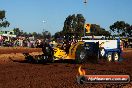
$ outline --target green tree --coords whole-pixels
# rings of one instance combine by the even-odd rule
[[[132,37],[132,25],[130,25],[126,27],[126,32],[128,36]]]
[[[28,37],[28,33],[27,32],[23,32],[23,36]]]
[[[0,28],[4,28],[9,27],[10,23],[6,20],[5,13],[5,11],[4,10],[0,10]]]
[[[38,33],[37,36],[38,39],[43,39],[44,38],[42,34],[40,33]]]
[[[13,30],[15,35],[18,36],[22,35],[21,34],[21,32],[19,28],[14,28]]]
[[[62,32],[64,34],[70,34],[70,33],[74,35],[75,36],[82,36],[83,34],[84,27],[85,21],[85,19],[82,14],[76,14],[78,15],[72,14],[74,15],[69,15],[64,22],[64,26]]]
[[[82,33],[84,32],[84,29],[85,19],[82,14],[77,14],[76,18],[77,20],[76,21],[77,25],[76,26],[76,30],[75,31]]]
[[[35,37],[37,37],[37,33],[35,32],[34,32],[31,34]]]
[[[15,35],[18,37],[19,36],[24,36],[24,34],[23,30],[21,30],[18,28],[14,28],[13,30]]]
[[[51,37],[51,33],[48,31],[47,31],[43,32],[44,39],[45,38],[50,39]]]
[[[55,40],[61,36],[61,32],[56,32],[54,35]]]
[[[126,36],[128,32],[128,30],[127,29],[131,26],[127,23],[124,22],[126,21],[117,21],[112,25],[110,26],[110,30],[115,33],[119,35],[117,36]]]
[[[103,28],[99,27],[101,26],[96,24],[91,24],[91,28],[90,29],[91,31],[91,35],[102,36],[102,35],[105,36],[110,36],[111,34]]]

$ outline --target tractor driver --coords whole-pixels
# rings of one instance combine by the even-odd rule
[[[42,50],[45,56],[52,57],[54,52],[52,47],[50,46],[49,41],[50,40],[46,39],[43,45]]]
[[[62,47],[63,51],[64,49],[67,54],[69,53],[69,49],[71,45],[70,42],[71,41],[65,40],[64,41]]]

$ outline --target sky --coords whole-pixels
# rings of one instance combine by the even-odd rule
[[[109,26],[113,24],[114,22],[119,21],[124,21],[132,25],[132,11],[131,13],[132,4],[131,6],[132,0],[88,0],[87,4],[83,4],[84,0],[0,0],[0,10],[5,10],[6,12],[6,19],[11,23],[10,27],[9,27],[3,30],[9,30],[15,28],[19,28],[25,32],[35,32],[40,33],[43,31],[49,31],[53,35],[55,32],[60,31],[63,29],[64,23],[65,20],[68,15],[77,14],[81,14],[85,17],[86,21],[86,23],[94,24],[98,24],[99,25],[107,30],[109,30]]]

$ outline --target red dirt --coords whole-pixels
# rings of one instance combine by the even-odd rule
[[[41,52],[41,49],[39,48],[30,48],[16,47],[11,48],[13,47],[0,47],[0,54],[4,54],[17,53],[24,53],[29,52],[27,53],[36,52]]]
[[[0,88],[90,88],[88,87],[97,88],[132,88],[132,82],[127,84],[104,84],[85,84],[81,85],[76,82],[76,77],[78,73],[78,67],[81,65],[77,64],[63,63],[56,62],[58,63],[54,63],[36,64],[25,63],[15,62],[12,61],[4,54],[7,57],[0,57],[0,84]],[[123,55],[124,60],[121,62],[116,63],[112,62],[111,63],[105,62],[102,61],[97,64],[88,63],[86,64],[82,64],[82,68],[87,72],[85,73],[89,75],[98,74],[102,74],[100,75],[107,74],[127,74],[131,76],[132,79],[132,55],[132,51],[130,48],[129,51],[125,49]],[[5,48],[7,49],[0,49],[0,53],[4,52],[4,53],[8,54],[7,53],[11,52],[12,54],[15,53],[25,52],[25,49],[19,48],[18,50],[18,48],[14,51],[12,51],[12,49]],[[27,49],[26,52],[29,51],[31,54],[31,52],[35,52],[38,50],[32,49]],[[15,58],[19,60],[24,60],[18,55],[15,55],[21,58]],[[4,58],[4,61],[6,58],[6,63],[2,62]],[[41,50],[39,49],[38,51],[40,52]]]

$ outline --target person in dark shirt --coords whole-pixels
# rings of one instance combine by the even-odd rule
[[[50,45],[48,40],[46,40],[43,45],[42,50],[45,56],[48,56],[52,57],[53,56],[53,52],[54,52],[52,47]]]
[[[65,40],[63,44],[61,49],[66,50],[64,51],[68,54],[69,53],[69,49],[71,45],[70,42],[71,41],[67,41]]]

